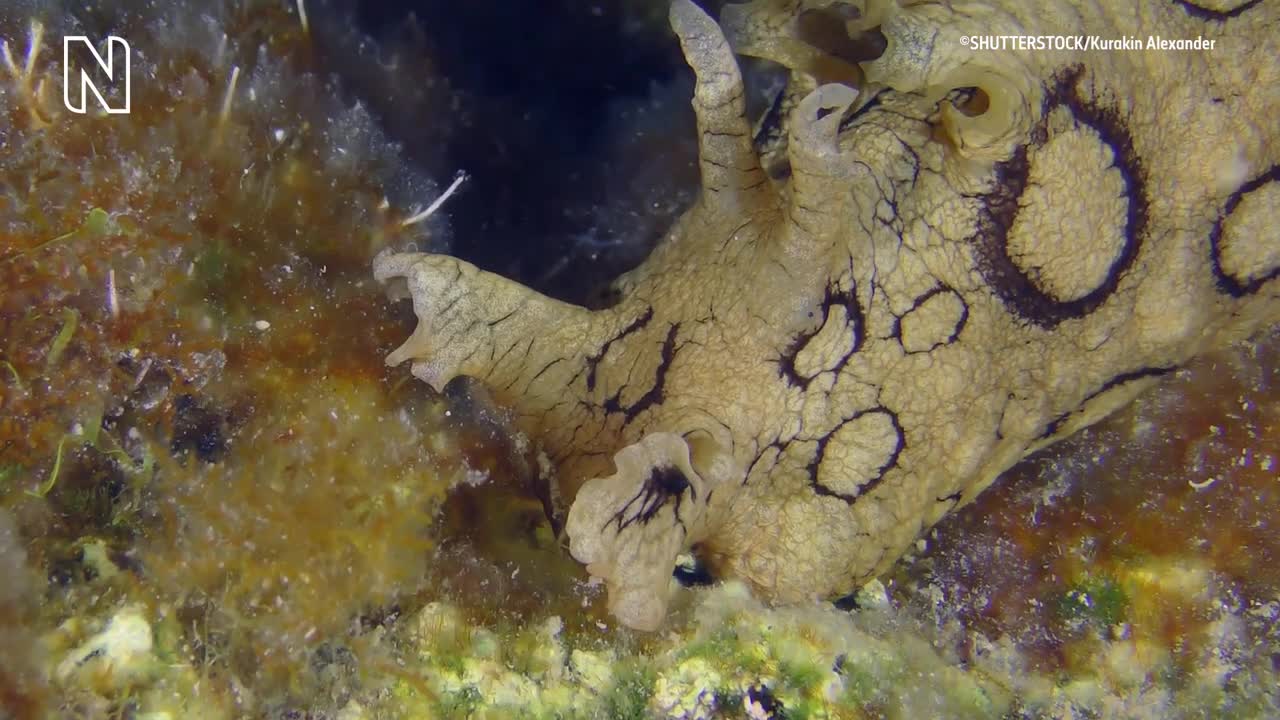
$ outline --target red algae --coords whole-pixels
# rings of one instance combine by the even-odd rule
[[[315,691],[318,665],[347,643],[351,627],[428,587],[435,518],[446,491],[464,472],[440,398],[385,368],[383,358],[413,319],[387,301],[370,276],[372,256],[385,246],[442,249],[442,224],[404,222],[439,189],[404,161],[367,110],[345,102],[318,59],[317,47],[350,30],[301,27],[287,3],[250,2],[119,9],[114,25],[98,27],[105,16],[35,10],[30,17],[0,13],[1,34],[32,47],[32,80],[53,86],[59,67],[51,40],[85,24],[129,38],[135,48],[132,111],[128,116],[71,115],[51,93],[0,93],[0,339],[0,510],[9,507],[30,547],[30,563],[53,581],[41,606],[41,625],[73,620],[64,644],[77,642],[78,614],[111,613],[121,601],[145,608],[145,621],[171,640],[177,661],[201,667],[212,687],[235,688],[239,712],[257,712]],[[85,547],[101,543],[112,566],[90,572]]]
[[[1280,538],[1272,524],[1280,509],[1280,336],[1272,334],[1253,343],[1200,359],[1104,422],[1069,439],[1015,468],[970,506],[938,526],[926,556],[896,573],[905,601],[914,602],[911,588],[936,587],[946,600],[943,616],[955,618],[991,638],[1010,636],[1042,672],[1090,673],[1099,660],[1095,638],[1131,640],[1155,655],[1134,661],[1138,667],[1156,667],[1167,654],[1178,673],[1192,673],[1208,654],[1221,653],[1218,623],[1226,612],[1246,616],[1245,643],[1280,651],[1276,613],[1266,610],[1280,592]]]

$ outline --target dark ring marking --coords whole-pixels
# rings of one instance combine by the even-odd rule
[[[820,307],[824,320],[814,331],[798,333],[775,361],[779,369],[779,376],[786,380],[789,385],[805,390],[814,379],[825,372],[839,373],[849,361],[862,347],[865,330],[865,317],[856,296],[857,283],[852,283],[847,291],[838,290],[834,283],[828,282]],[[811,376],[804,375],[796,367],[797,356],[803,351],[810,341],[822,331],[830,320],[830,310],[838,306],[844,308],[848,325],[852,331],[853,341],[847,352],[843,353],[834,366],[818,372]]]
[[[616,524],[618,534],[636,522],[646,526],[670,500],[674,498],[673,509],[674,519],[684,527],[678,512],[686,490],[690,493],[691,500],[696,501],[697,493],[683,473],[675,467],[654,467],[636,494],[603,524],[602,531],[612,524]],[[634,513],[628,517],[628,510],[636,506]]]
[[[1230,196],[1214,224],[1210,234],[1211,264],[1219,289],[1233,297],[1238,298],[1255,293],[1267,282],[1280,276],[1280,266],[1249,282],[1233,277],[1222,267],[1221,242],[1225,223],[1236,209],[1245,196],[1272,182],[1280,181],[1280,165],[1273,165],[1269,171],[1245,183]]]
[[[1175,4],[1181,7],[1189,16],[1204,20],[1221,22],[1236,17],[1260,4],[1263,0],[1249,0],[1229,10],[1224,11],[1200,6],[1186,0],[1173,0]]]
[[[883,406],[877,406],[867,410],[861,411],[843,420],[833,429],[818,439],[813,458],[806,467],[811,485],[817,495],[836,497],[851,505],[861,496],[870,492],[881,483],[888,472],[896,466],[906,444],[904,430],[899,421],[896,413]],[[877,470],[873,476],[860,486],[855,494],[847,494],[836,491],[822,484],[818,478],[819,468],[825,456],[827,445],[833,436],[849,423],[873,414],[881,414],[888,418],[896,435],[896,442],[888,457]]]
[[[929,353],[940,347],[956,342],[966,325],[969,315],[969,305],[959,292],[944,284],[940,284],[914,299],[911,306],[900,316],[895,316],[889,337],[897,340],[907,354]],[[940,341],[936,342],[928,349],[912,351],[905,349],[902,334],[902,323],[904,319],[933,299],[946,293],[953,294],[961,304],[961,310],[960,315],[953,330],[949,336]]]
[[[975,248],[979,268],[987,283],[1011,312],[1045,329],[1051,329],[1066,319],[1085,317],[1110,297],[1137,257],[1144,238],[1148,215],[1145,172],[1134,149],[1131,135],[1114,109],[1100,107],[1080,95],[1077,84],[1084,71],[1083,66],[1076,65],[1061,73],[1046,92],[1039,122],[1031,134],[1030,144],[1039,147],[1048,140],[1048,122],[1051,111],[1058,107],[1065,107],[1077,122],[1092,128],[1112,151],[1115,165],[1126,188],[1128,204],[1123,232],[1124,244],[1109,268],[1102,283],[1082,297],[1067,301],[1058,300],[1043,292],[1017,265],[1009,253],[1008,236],[1020,209],[1020,199],[1028,184],[1030,172],[1028,145],[1019,146],[1010,159],[996,164],[993,188],[988,194],[978,196],[981,200],[977,221],[978,232],[968,240]]]
[[[1039,439],[1043,439],[1053,436],[1072,415],[1082,409],[1090,402],[1109,390],[1136,380],[1153,377],[1160,377],[1168,374],[1176,370],[1175,366],[1142,368],[1117,375],[1107,381],[1103,385],[1083,399],[1079,404],[1076,409],[1066,412],[1049,422]]]

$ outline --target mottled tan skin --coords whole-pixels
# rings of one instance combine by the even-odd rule
[[[844,66],[845,84],[820,85],[820,52],[796,39],[794,17],[828,3],[759,1],[725,10],[735,49],[776,59],[817,90],[798,98],[770,150],[770,173],[763,172],[744,110],[741,76],[721,27],[686,0],[675,0],[670,17],[698,79],[694,101],[701,139],[702,196],[643,265],[618,281],[624,301],[602,312],[569,306],[445,255],[404,254],[379,257],[375,275],[412,297],[420,326],[387,362],[413,361],[414,374],[438,388],[458,374],[480,378],[517,411],[521,426],[545,447],[564,497],[573,499],[566,526],[572,554],[608,583],[612,611],[629,626],[656,629],[665,615],[674,557],[695,545],[718,574],[742,577],[770,599],[790,601],[847,592],[893,563],[923,530],[974,496],[1025,455],[1098,420],[1197,353],[1249,335],[1280,319],[1280,62],[1280,5],[1256,2],[1223,14],[1175,2],[876,4],[845,14],[849,36],[879,25],[889,45],[877,60]],[[978,34],[1067,34],[1216,39],[1213,51],[969,51],[959,38]]]

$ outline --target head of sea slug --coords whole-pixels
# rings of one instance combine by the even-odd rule
[[[625,625],[653,630],[667,614],[676,556],[694,547],[716,575],[739,577],[776,602],[845,594],[894,563],[922,532],[1028,454],[1098,420],[1195,354],[1280,321],[1280,254],[1269,230],[1280,215],[1280,132],[1268,119],[1280,114],[1280,66],[1257,59],[1280,55],[1280,38],[1266,30],[1280,10],[1262,3],[1225,15],[1178,2],[1143,8],[1059,0],[1034,5],[1000,0],[951,5],[889,1],[761,0],[726,6],[719,25],[689,0],[674,0],[670,20],[697,79],[693,103],[698,122],[702,195],[643,264],[618,280],[619,304],[596,312],[558,302],[456,259],[432,254],[383,255],[374,273],[411,294],[420,325],[389,362],[412,361],[415,375],[438,387],[461,373],[484,380],[546,451],[548,471],[571,504],[565,526],[572,554],[608,585],[610,608]],[[1220,43],[1219,55],[968,46],[978,36],[1127,36],[1157,32],[1166,37],[1205,37]],[[756,129],[748,122],[736,53],[771,59],[791,71],[789,86]]]
[[[912,459],[905,444],[933,419],[925,406],[899,408],[890,396],[911,391],[891,371],[942,356],[957,342],[970,314],[959,280],[941,279],[928,269],[931,258],[942,270],[951,259],[938,252],[914,252],[904,231],[919,201],[942,204],[962,191],[980,188],[969,176],[990,172],[995,157],[1029,132],[1037,83],[990,60],[978,67],[921,68],[912,32],[884,37],[880,20],[842,7],[759,1],[726,7],[719,25],[689,2],[673,2],[670,19],[699,82],[693,101],[701,133],[702,198],[645,263],[618,281],[623,297],[643,299],[653,318],[672,318],[669,352],[661,387],[666,401],[633,426],[623,422],[612,472],[584,473],[566,524],[572,554],[608,583],[611,611],[632,628],[655,629],[666,615],[677,556],[693,548],[717,575],[742,577],[768,598],[793,600],[847,591],[922,527],[920,500],[933,478],[913,489],[901,475]],[[792,70],[791,82],[759,126],[752,129],[742,107],[745,90],[733,52],[764,56]],[[687,463],[687,487],[659,492],[652,480],[663,467]],[[980,94],[996,100],[974,113],[971,99]],[[978,77],[991,86],[989,93],[975,89]],[[940,389],[947,393],[954,378],[944,377]],[[896,88],[880,78],[899,75]],[[915,377],[923,390],[930,372]]]

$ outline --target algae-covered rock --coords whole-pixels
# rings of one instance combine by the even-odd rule
[[[103,628],[69,646],[49,677],[61,690],[22,719],[47,712],[178,712],[188,705],[158,695],[218,695],[243,714],[300,704],[335,706],[352,672],[347,632],[427,586],[432,525],[445,491],[464,474],[454,430],[445,427],[443,401],[420,393],[397,392],[379,357],[403,326],[366,273],[374,253],[388,243],[445,248],[445,223],[421,212],[444,188],[407,161],[365,105],[351,98],[333,72],[338,63],[364,64],[363,82],[395,86],[337,12],[300,3],[102,3],[89,8],[54,2],[7,3],[0,11],[0,339],[0,504],[11,509],[30,549],[30,562],[54,581],[37,623]],[[129,114],[74,113],[62,103],[63,36],[126,37],[131,48]],[[449,111],[431,112],[426,92],[415,95],[419,121],[449,125]],[[124,84],[102,82],[108,103],[120,101]],[[203,684],[181,674],[177,667],[198,668]],[[129,611],[106,606],[124,597]]]
[[[602,41],[595,7],[544,19],[556,33],[497,50],[493,17],[481,43],[448,24],[406,24],[379,43],[361,35],[337,2],[69,3],[23,0],[0,11],[0,358],[0,716],[19,718],[553,718],[1276,717],[1280,615],[1274,567],[1275,357],[1267,344],[1174,371],[1193,347],[1164,340],[1231,307],[1274,307],[1265,230],[1274,183],[1245,176],[1275,148],[1232,156],[1233,143],[1272,139],[1265,123],[1211,147],[1185,132],[1168,148],[1149,115],[1155,98],[1177,91],[1188,122],[1274,98],[1263,82],[1207,105],[1187,98],[1254,66],[1205,56],[1091,56],[1059,77],[1049,72],[1075,55],[969,54],[935,43],[936,66],[915,66],[923,27],[957,31],[927,6],[755,2],[727,9],[717,29],[685,7],[681,32],[700,81],[666,78],[597,112],[542,96],[460,97],[432,53],[456,45],[476,73],[496,76],[501,54],[560,88],[535,51],[552,45],[576,61]],[[556,297],[579,297],[591,266],[629,266],[696,196],[688,179],[702,172],[703,198],[644,267],[618,282],[622,304],[588,313],[469,268],[425,294],[421,255],[377,265],[411,275],[417,312],[439,322],[467,303],[493,314],[451,336],[420,332],[406,347],[438,392],[382,363],[416,321],[409,306],[387,301],[368,271],[380,250],[423,251],[450,269],[448,218],[462,201],[470,216],[458,250],[498,259],[486,270],[543,269]],[[965,254],[969,218],[1005,233],[1011,262],[1041,294],[1063,298],[1106,275],[1108,254],[1043,242],[1060,231],[1116,243],[1104,207],[1137,206],[1107,109],[1121,109],[1149,188],[1187,213],[1150,213],[1143,244],[1108,296],[1080,318],[1039,314],[1000,282],[1012,277]],[[911,537],[1024,452],[1082,426],[1159,375],[1169,389],[1022,466],[990,498],[910,547],[907,562],[867,585],[846,572],[835,607],[805,592],[783,607],[789,573],[830,585],[805,559],[844,564],[851,553],[895,556],[847,523],[814,523],[813,507],[885,506]],[[68,113],[59,96],[62,35],[121,33],[134,47],[133,111],[127,116]],[[726,50],[780,60],[791,81],[747,142],[736,101],[709,103],[737,71]],[[772,243],[823,236],[872,237],[853,262],[787,274],[813,254],[758,264]],[[562,238],[580,254],[505,251],[494,235],[529,237],[588,207],[590,233]],[[640,52],[681,60],[664,26],[669,3],[631,3],[602,11],[640,24],[625,37],[663,44]],[[1251,6],[1222,21],[1177,8],[1151,11],[1160,23],[1204,23],[1231,54],[1265,8]],[[445,385],[444,357],[487,359],[497,405],[472,381]],[[565,540],[558,536],[574,464],[591,465]],[[528,408],[546,399],[589,418],[547,428]],[[997,188],[1025,172],[1022,204],[1007,228]],[[1005,71],[1042,83],[1046,102],[1007,94]],[[965,367],[964,380],[998,390],[976,398],[935,389]],[[570,548],[615,580],[610,601],[566,552]],[[983,438],[1001,443],[980,473],[962,461]],[[580,318],[612,318],[607,334],[582,346]],[[907,481],[943,465],[960,480],[943,488]],[[450,159],[492,155],[461,182]],[[499,341],[518,324],[539,344],[506,348]],[[769,104],[747,68],[742,105]],[[665,623],[662,633],[635,633],[609,616],[610,606],[634,625]],[[1166,60],[1193,68],[1172,85],[1157,71]],[[1047,172],[1072,158],[1093,163],[1075,175]],[[529,368],[544,345],[570,358]],[[596,93],[635,93],[633,73]],[[975,82],[936,97],[930,80]],[[682,120],[674,108],[692,93],[697,113]],[[521,178],[473,173],[523,166]],[[497,291],[468,296],[457,278]],[[1202,170],[1222,187],[1183,182]],[[510,10],[481,3],[453,15]],[[1083,203],[1058,225],[1039,220]],[[637,57],[621,46],[597,59]]]

